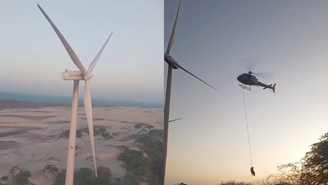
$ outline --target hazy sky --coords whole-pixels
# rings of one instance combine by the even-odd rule
[[[63,81],[60,73],[67,68],[71,70],[78,70],[71,60],[64,47],[50,25],[37,7],[38,2],[59,29],[73,48],[84,65],[87,68],[111,32],[114,32],[103,54],[93,72],[94,76],[91,82],[91,91],[93,98],[98,98],[155,102],[163,102],[163,32],[164,28],[163,21],[163,1],[139,0],[97,0],[93,1],[85,0],[73,0],[69,1],[59,0],[55,1],[39,0],[2,0],[0,4],[0,21],[1,25],[0,34],[0,91],[21,92],[36,94],[71,96],[73,85],[72,81]],[[80,82],[81,94],[84,90],[84,82]]]
[[[201,1],[197,0],[182,1],[175,39],[171,54],[183,66],[217,88],[218,93],[180,70],[174,70],[173,75],[171,110],[170,119],[183,118],[170,124],[167,176],[168,185],[181,181],[194,185],[213,185],[218,183],[222,180],[253,180],[260,179],[276,171],[278,165],[298,161],[310,149],[309,145],[317,141],[320,136],[326,132],[328,120],[328,73],[327,69],[328,59],[327,25],[328,21],[328,1],[324,0],[307,1],[303,0],[286,1],[282,0],[271,1],[253,0],[244,1],[240,0]],[[253,87],[252,92],[245,92],[253,158],[253,163],[257,176],[253,178],[250,173],[250,163],[245,120],[242,91],[238,85],[237,76],[243,72],[247,72],[246,61],[252,58],[257,58],[258,62],[254,72],[269,72],[275,74],[271,79],[258,79],[266,84],[277,83],[275,95],[271,91]],[[165,5],[165,49],[170,36],[178,4],[178,0],[166,0]]]

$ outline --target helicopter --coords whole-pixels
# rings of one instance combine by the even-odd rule
[[[251,86],[256,86],[256,87],[260,86],[264,88],[262,89],[271,89],[275,94],[275,89],[276,83],[268,85],[265,84],[259,81],[258,80],[255,76],[255,74],[251,71],[247,72],[249,73],[244,73],[238,76],[237,79],[238,81],[242,83],[243,84],[239,84],[240,87],[246,90],[251,91]]]

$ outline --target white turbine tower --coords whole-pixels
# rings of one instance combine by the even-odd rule
[[[197,79],[214,89],[217,90],[217,89],[210,85],[209,84],[190,72],[183,67],[170,55],[170,51],[174,42],[175,33],[178,17],[180,7],[181,3],[181,0],[180,0],[173,28],[170,39],[168,44],[167,49],[164,55],[164,59],[168,66],[167,80],[166,89],[165,108],[164,109],[164,148],[164,182],[165,180],[166,166],[167,154],[168,136],[169,124],[170,120],[169,122],[170,103],[171,93],[172,75],[173,69],[177,69],[179,68]]]
[[[63,44],[74,63],[81,71],[68,71],[62,72],[62,78],[65,80],[73,80],[74,82],[73,94],[72,107],[71,121],[70,128],[69,142],[67,162],[66,177],[65,185],[73,185],[74,173],[74,163],[75,151],[76,137],[77,115],[78,104],[79,88],[79,80],[85,80],[84,105],[85,107],[87,120],[91,146],[93,158],[93,164],[96,178],[97,176],[97,170],[95,152],[93,126],[92,102],[91,98],[89,81],[93,76],[92,72],[95,66],[107,44],[112,34],[112,32],[94,59],[90,65],[87,72],[81,62],[73,50],[64,37],[42,8],[38,5],[37,5],[52,27]]]

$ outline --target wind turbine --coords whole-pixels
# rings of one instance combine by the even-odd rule
[[[170,55],[170,51],[174,42],[175,33],[178,17],[179,12],[181,3],[181,0],[179,2],[179,3],[177,12],[175,20],[170,39],[168,44],[167,49],[164,55],[164,59],[168,66],[167,80],[166,91],[165,105],[164,112],[164,143],[165,147],[164,158],[164,182],[165,180],[166,167],[167,151],[168,137],[169,121],[170,103],[171,93],[172,75],[173,69],[177,69],[179,68],[194,77],[207,85],[215,90],[218,90],[212,86],[198,77],[187,70],[183,67]]]
[[[84,102],[86,113],[87,120],[91,146],[93,158],[93,164],[96,178],[97,176],[97,169],[95,153],[93,126],[92,101],[90,91],[90,83],[89,81],[93,76],[92,72],[95,66],[107,44],[112,34],[111,33],[102,47],[90,65],[87,72],[81,62],[69,44],[61,33],[39,4],[36,4],[41,11],[52,27],[63,44],[75,65],[81,70],[79,71],[66,71],[62,72],[62,76],[63,80],[73,80],[74,82],[73,92],[72,109],[70,129],[69,141],[67,162],[66,175],[65,185],[73,185],[74,173],[74,164],[76,137],[77,115],[78,104],[79,88],[79,81],[84,79],[85,83]]]

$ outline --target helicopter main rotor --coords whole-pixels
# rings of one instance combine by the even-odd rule
[[[272,74],[268,73],[260,73],[249,71],[248,74],[261,77],[262,78],[271,78],[272,76]]]
[[[243,60],[243,62],[242,62],[245,68],[248,72],[248,74],[260,77],[261,78],[271,78],[273,75],[271,73],[267,73],[253,72],[253,68],[254,70],[259,62],[258,59],[246,59],[248,60]]]

